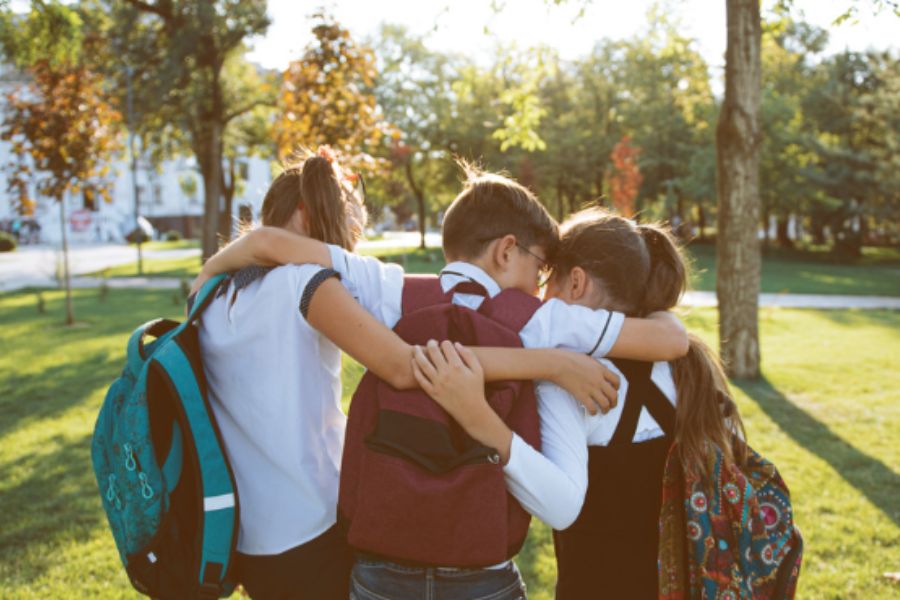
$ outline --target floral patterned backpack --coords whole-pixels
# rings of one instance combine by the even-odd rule
[[[774,465],[749,448],[747,466],[726,465],[718,448],[709,456],[708,477],[684,469],[672,446],[665,468],[660,516],[659,577],[659,599],[664,600],[701,599],[790,599],[795,595],[802,557],[802,537],[794,523],[789,491]]]

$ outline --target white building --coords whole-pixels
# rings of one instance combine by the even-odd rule
[[[203,211],[203,181],[193,155],[165,161],[157,170],[144,161],[139,161],[137,180],[141,215],[148,219],[161,234],[173,229],[188,237],[200,237]],[[73,242],[91,242],[122,241],[124,235],[133,228],[135,215],[134,187],[126,140],[123,132],[123,147],[127,149],[112,164],[111,202],[68,193],[65,199],[69,239]],[[271,180],[269,160],[251,156],[238,160],[236,169],[242,181],[237,187],[233,203],[235,219],[240,205],[249,205],[254,218],[258,217],[262,200]],[[40,226],[40,242],[59,243],[61,235],[58,206],[52,198],[38,196],[32,183],[28,195],[38,201],[34,214],[27,218],[34,219]],[[6,168],[16,160],[9,143],[0,141],[0,230],[20,216],[17,212],[17,193],[9,189]],[[22,82],[21,78],[0,64],[0,91]],[[0,98],[0,114],[4,108]]]

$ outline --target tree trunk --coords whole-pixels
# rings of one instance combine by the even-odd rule
[[[820,216],[814,214],[810,218],[810,227],[813,243],[817,245],[824,245],[826,242],[824,227],[824,219]]]
[[[204,211],[202,229],[202,258],[204,262],[218,250],[218,234],[220,205],[222,196],[221,129],[220,123],[208,123],[206,130],[199,137],[196,153],[201,170],[204,186]]]
[[[759,218],[759,149],[761,138],[759,115],[761,88],[761,28],[759,0],[726,0],[727,32],[725,95],[717,127],[717,183],[719,203],[717,242],[717,295],[719,307],[719,331],[721,355],[730,376],[740,378],[754,378],[759,376],[760,358],[758,331],[758,303],[761,259],[758,236]]]
[[[233,228],[233,200],[236,187],[235,177],[236,165],[234,156],[228,158],[228,181],[225,180],[225,169],[221,169],[222,175],[222,183],[223,209],[219,219],[219,239],[227,243],[231,240]]]
[[[788,230],[790,215],[788,214],[776,216],[776,239],[779,246],[783,248],[793,248],[794,244],[792,239],[790,238]]]
[[[61,233],[63,260],[63,283],[65,291],[66,321],[66,325],[74,325],[74,319],[69,264],[68,243],[67,239],[65,202],[63,197],[57,198],[60,209]]]
[[[418,218],[419,221],[418,226],[420,234],[420,243],[419,247],[422,251],[426,249],[425,228],[426,211],[425,206],[425,200],[423,191],[416,183],[413,175],[412,166],[412,158],[410,155],[405,164],[405,172],[408,183],[413,192],[417,202]]]

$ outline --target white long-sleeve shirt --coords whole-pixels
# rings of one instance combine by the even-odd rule
[[[529,512],[557,530],[566,529],[576,520],[581,511],[588,484],[588,446],[605,446],[611,440],[622,414],[628,390],[628,383],[623,374],[609,360],[602,360],[603,364],[620,377],[617,406],[605,414],[590,415],[578,401],[563,389],[549,382],[541,382],[537,386],[538,407],[541,425],[541,453],[536,450],[514,433],[509,461],[504,468],[507,488]],[[676,399],[674,380],[668,362],[656,362],[651,373],[651,380],[674,406]],[[663,436],[663,431],[644,407],[641,412],[633,441],[640,442]]]

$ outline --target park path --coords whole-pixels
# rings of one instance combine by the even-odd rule
[[[761,307],[801,308],[806,309],[881,309],[900,310],[900,297],[839,295],[787,294],[761,293],[759,301]],[[106,283],[110,289],[176,289],[182,284],[180,279],[170,278],[126,277],[128,278],[107,278]],[[716,292],[704,291],[691,291],[686,293],[680,305],[691,307],[717,307]],[[73,287],[88,288],[101,286],[103,279],[94,277],[77,277],[72,280]]]
[[[30,287],[57,287],[54,275],[58,249],[47,246],[21,246],[17,252],[0,254],[0,292]],[[900,297],[761,293],[759,302],[762,307],[829,309],[883,309],[900,310]],[[84,288],[99,287],[103,282],[103,278],[83,276],[110,267],[135,262],[136,255],[133,247],[108,244],[74,246],[70,254],[73,287]],[[125,277],[106,279],[106,285],[112,289],[176,289],[182,284],[178,278]],[[360,242],[360,248],[392,248],[417,247],[419,240],[416,232],[387,232],[382,239]],[[683,297],[681,305],[696,307],[714,307],[718,304],[715,293],[707,291],[690,291]],[[145,250],[145,259],[173,259],[199,255],[199,249]],[[439,233],[430,233],[425,237],[429,247],[438,247],[441,242]]]
[[[58,246],[41,245],[22,245],[14,252],[0,254],[0,292],[11,291],[27,287],[57,287],[55,275],[60,254]],[[74,279],[73,285],[84,287],[99,285],[95,280],[81,276],[108,268],[137,262],[136,247],[119,244],[72,244],[69,254],[70,269]],[[415,232],[386,232],[381,239],[361,241],[359,248],[413,248],[419,245],[419,234]],[[165,259],[177,259],[200,255],[200,250],[195,248],[162,250],[144,250],[144,260]],[[426,233],[426,242],[429,247],[439,247],[441,243],[440,233]],[[145,280],[145,287],[173,287],[167,283],[152,282],[142,278],[135,278],[134,286]]]

